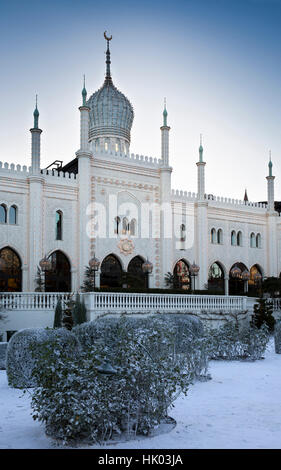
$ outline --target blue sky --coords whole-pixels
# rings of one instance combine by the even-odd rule
[[[250,200],[264,200],[266,196],[266,181],[268,153],[271,148],[276,180],[276,199],[281,200],[281,144],[280,140],[281,88],[281,0],[220,0],[130,1],[50,0],[0,1],[0,55],[1,59],[0,160],[30,165],[30,129],[36,93],[38,97],[42,135],[42,167],[58,158],[66,162],[72,159],[79,145],[79,107],[81,100],[82,78],[86,73],[86,86],[89,95],[99,88],[104,78],[105,64],[103,30],[114,36],[111,43],[113,83],[131,100],[135,111],[131,147],[132,152],[160,158],[160,126],[162,122],[163,98],[167,98],[168,122],[171,127],[170,136],[171,165],[174,169],[172,180],[173,188],[196,191],[196,162],[198,158],[199,134],[203,134],[204,157],[206,162],[206,189],[209,193],[242,199],[246,186]]]

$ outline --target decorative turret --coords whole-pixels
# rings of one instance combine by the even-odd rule
[[[198,179],[197,183],[198,191],[198,199],[199,201],[203,201],[205,197],[205,167],[206,163],[203,160],[203,153],[202,138],[202,134],[200,134],[199,158],[199,160],[196,164],[198,168]]]
[[[245,188],[244,199],[244,203],[248,202],[247,188],[246,190]]]
[[[200,139],[199,154],[199,162],[203,162],[203,153],[202,138],[202,134],[200,134]]]
[[[269,175],[266,177],[267,181],[268,204],[267,208],[268,212],[274,212],[274,182],[275,176],[272,175],[272,168],[273,166],[271,158],[271,151],[269,151],[269,161],[268,165],[269,171]]]
[[[169,166],[169,134],[170,128],[167,124],[167,117],[168,115],[166,107],[166,98],[164,98],[164,102],[163,121],[163,126],[160,127],[161,133],[161,157],[163,161],[164,166]]]
[[[85,106],[86,106],[87,94],[87,92],[85,86],[85,74],[84,76],[84,80],[83,84],[84,84],[82,91],[82,105]]]
[[[85,74],[84,76],[83,82],[82,97],[82,106],[79,107],[80,115],[80,151],[83,150],[88,150],[89,148],[89,113],[90,109],[88,105],[86,100],[87,98],[87,92],[85,86]]]
[[[34,118],[34,124],[33,128],[30,129],[31,135],[31,162],[32,174],[36,174],[40,173],[40,142],[42,130],[38,127],[39,123],[39,113],[37,105],[37,94],[36,97],[36,106],[33,114]]]

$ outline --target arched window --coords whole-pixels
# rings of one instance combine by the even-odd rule
[[[70,263],[68,259],[64,253],[58,250],[49,255],[49,259],[51,262],[51,269],[45,272],[45,288],[46,292],[71,292],[71,268]]]
[[[4,247],[0,252],[0,258],[4,261],[4,265],[0,272],[0,291],[5,292],[20,292],[22,289],[22,272],[21,268],[22,264],[20,259],[16,252],[9,247]]]
[[[122,287],[122,267],[120,262],[116,256],[112,254],[110,254],[103,260],[101,264],[100,287]]]
[[[136,234],[136,219],[132,219],[130,223],[130,234],[133,236],[137,235]]]
[[[255,248],[256,246],[256,238],[254,233],[251,233],[250,238],[250,246],[251,248]]]
[[[120,223],[121,221],[119,216],[118,216],[114,218],[115,222],[115,226],[114,233],[119,234],[119,229]]]
[[[236,233],[237,232],[233,231],[231,233],[231,245],[235,246],[237,241],[236,237]]]
[[[16,225],[17,223],[17,207],[14,205],[10,207],[9,212],[9,224]]]
[[[188,264],[183,260],[179,260],[176,264],[173,271],[174,284],[174,288],[180,288],[188,290],[190,289],[190,277]]]
[[[259,232],[256,236],[256,246],[257,248],[261,248],[261,235]]]
[[[218,244],[222,244],[223,242],[223,233],[222,229],[219,229],[217,233],[217,242]]]
[[[56,212],[56,240],[62,240],[62,220],[63,216],[61,211],[60,210]]]
[[[212,228],[211,231],[211,243],[213,244],[217,242],[216,236],[216,232],[215,228]]]
[[[127,280],[127,287],[148,287],[148,277],[143,271],[142,266],[144,262],[144,259],[143,259],[139,256],[135,256],[130,262],[127,269],[128,273]]]
[[[0,223],[7,223],[7,206],[6,208],[5,204],[1,204],[0,207]]]
[[[208,289],[211,290],[216,291],[219,293],[224,294],[224,272],[222,267],[219,262],[215,262],[210,266],[208,278]]]
[[[128,220],[125,216],[122,221],[122,233],[125,234],[126,234],[129,229],[129,225]]]
[[[242,246],[242,233],[240,230],[237,235],[237,244],[238,246]]]
[[[186,229],[185,224],[181,224],[180,227],[180,239],[183,243],[186,239]]]
[[[107,153],[108,149],[108,142],[105,142],[104,147],[104,148]]]

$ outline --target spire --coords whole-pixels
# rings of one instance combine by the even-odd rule
[[[106,81],[110,81],[112,80],[111,76],[110,65],[111,64],[110,57],[109,41],[112,39],[112,35],[109,37],[107,37],[106,32],[105,30],[104,35],[104,37],[107,42],[106,60],[106,74],[105,79]]]
[[[83,87],[82,92],[83,106],[86,106],[87,92],[85,86],[85,74],[84,76]]]
[[[163,119],[163,126],[167,126],[167,117],[168,115],[166,107],[166,98],[164,98],[164,104]]]
[[[36,106],[33,114],[34,118],[34,129],[38,129],[39,116],[39,112],[37,106],[37,93],[36,95]]]
[[[246,190],[245,188],[244,198],[244,202],[248,202],[247,188]]]
[[[203,154],[202,139],[202,134],[200,134],[200,140],[199,155],[199,162],[203,162]]]
[[[268,165],[269,169],[269,176],[272,177],[272,168],[273,166],[271,158],[271,149],[269,152],[269,161]]]

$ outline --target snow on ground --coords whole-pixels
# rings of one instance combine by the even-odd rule
[[[268,347],[264,360],[254,362],[226,361],[212,361],[210,365],[211,381],[205,382],[197,382],[191,387],[187,396],[180,396],[169,414],[177,421],[177,425],[171,432],[150,438],[142,438],[124,443],[102,446],[93,446],[93,448],[124,449],[203,449],[207,448],[214,449],[237,448],[266,449],[281,448],[281,356],[274,353],[273,340]],[[44,429],[42,425],[32,419],[30,412],[30,398],[27,393],[24,397],[22,391],[8,387],[5,371],[0,371],[0,448],[38,448],[43,449],[56,447],[53,441],[45,436]]]

